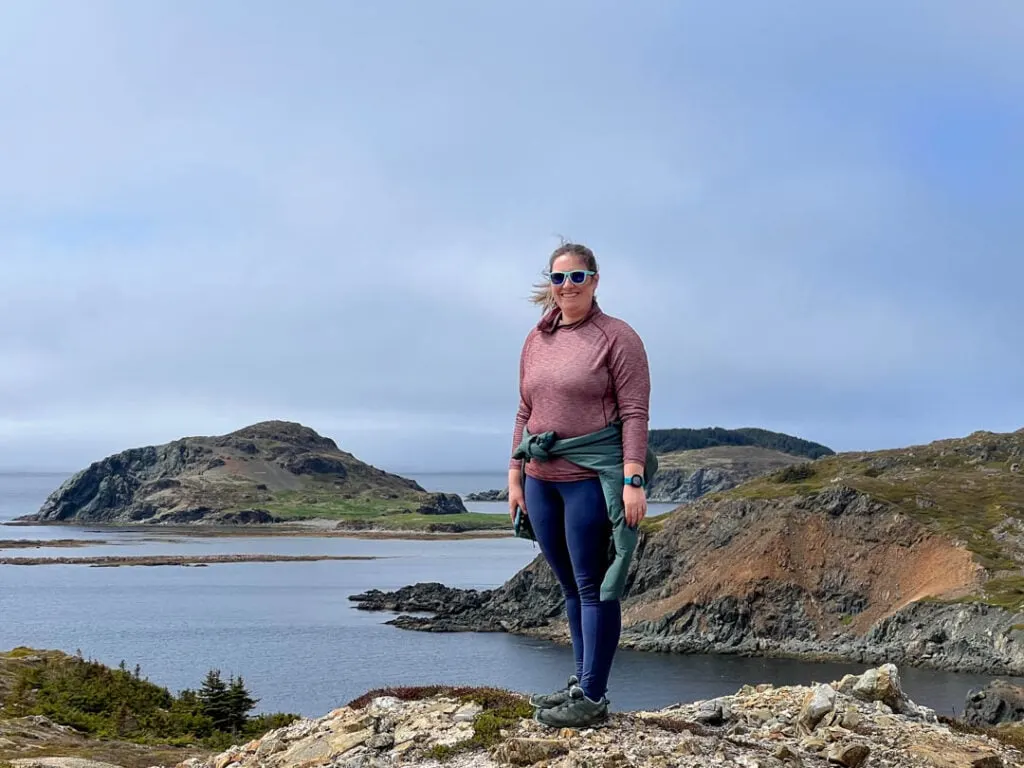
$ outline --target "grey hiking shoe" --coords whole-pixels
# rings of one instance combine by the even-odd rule
[[[567,685],[563,688],[549,694],[536,694],[530,697],[529,701],[530,705],[536,709],[550,709],[565,703],[570,697],[570,691],[573,687],[578,685],[579,681],[576,675],[571,675],[568,679]]]
[[[608,718],[608,700],[604,697],[596,702],[588,699],[577,684],[570,688],[569,697],[565,702],[553,708],[547,709],[539,709],[535,712],[534,719],[541,724],[554,728],[588,728],[603,725]]]

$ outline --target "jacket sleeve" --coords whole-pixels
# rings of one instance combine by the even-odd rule
[[[623,442],[624,462],[645,465],[647,451],[650,389],[650,376],[647,354],[641,338],[631,327],[624,323],[611,336],[608,363],[615,392],[620,418],[623,424]]]
[[[525,426],[531,414],[532,408],[524,393],[523,384],[528,355],[528,349],[532,336],[532,332],[527,337],[522,347],[519,365],[519,403],[515,418],[512,443],[510,454],[515,452],[521,442]],[[519,468],[520,461],[510,457],[509,469]]]

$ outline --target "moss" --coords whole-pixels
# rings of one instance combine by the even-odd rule
[[[501,741],[501,732],[532,716],[533,710],[525,699],[517,696],[515,699],[491,708],[487,708],[475,717],[473,723],[474,736],[453,745],[435,745],[430,752],[431,757],[443,761],[468,750],[487,749]],[[470,700],[480,702],[471,696]]]
[[[844,614],[840,619],[840,623],[845,626],[851,625],[853,621],[853,616]]]
[[[25,646],[18,646],[9,651],[0,653],[0,657],[12,659],[19,659],[32,656],[40,655],[42,652],[36,650]]]
[[[992,579],[984,584],[983,589],[984,595],[990,604],[1011,610],[1018,610],[1024,606],[1024,576],[1017,575]]]
[[[522,695],[503,689],[483,687],[418,686],[374,689],[351,701],[348,706],[354,709],[362,709],[378,696],[391,696],[404,701],[416,701],[437,696],[444,696],[465,703],[476,703],[484,709],[473,720],[473,736],[453,745],[435,745],[430,752],[430,757],[440,760],[446,760],[464,751],[488,748],[500,741],[502,730],[516,725],[519,721],[531,717],[533,711],[528,702]]]
[[[652,517],[646,517],[640,521],[639,529],[649,535],[660,531],[665,525],[675,514],[675,510]]]

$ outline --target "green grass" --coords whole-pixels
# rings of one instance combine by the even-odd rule
[[[639,529],[649,535],[660,531],[668,521],[674,517],[675,511],[670,511],[653,517],[646,517],[640,521]]]
[[[9,651],[4,652],[0,652],[0,658],[19,659],[37,655],[41,653],[31,648],[23,646],[18,646]]]
[[[333,495],[304,492],[283,492],[275,494],[275,500],[264,502],[260,505],[273,514],[286,519],[306,519],[315,517],[329,519],[360,519],[399,514],[412,514],[423,503],[421,499],[412,498],[390,499],[367,496],[343,498]]]
[[[389,530],[408,531],[417,531],[446,530],[454,532],[466,532],[484,530],[511,530],[511,523],[507,515],[482,513],[465,513],[442,515],[426,515],[411,513],[413,514],[385,515],[364,519]]]
[[[368,496],[342,498],[332,495],[307,492],[286,492],[277,494],[275,499],[261,504],[267,511],[285,520],[324,519],[364,524],[377,529],[393,531],[424,531],[439,530],[458,532],[510,529],[511,525],[506,515],[481,513],[421,514],[416,511],[427,499],[416,496],[390,499]]]

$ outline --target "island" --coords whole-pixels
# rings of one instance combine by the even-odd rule
[[[67,524],[126,528],[158,526],[183,530],[228,531],[242,527],[290,534],[297,531],[358,534],[457,535],[493,533],[509,534],[508,516],[468,512],[458,494],[428,492],[413,480],[373,467],[339,448],[333,440],[300,423],[267,420],[221,436],[184,437],[162,445],[136,447],[106,457],[75,473],[49,495],[38,512],[16,519],[19,524]]]

